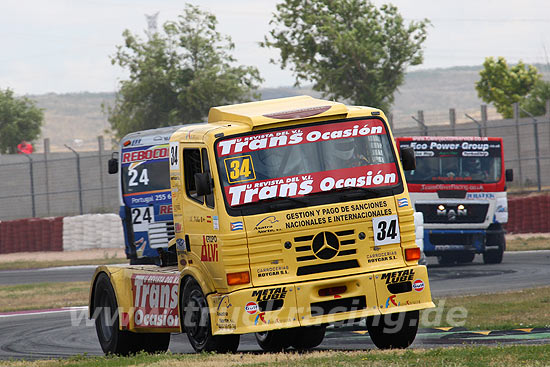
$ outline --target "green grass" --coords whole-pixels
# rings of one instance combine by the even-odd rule
[[[59,282],[57,283],[40,283],[16,285],[10,285],[0,286],[0,312],[40,309],[45,309],[86,305],[88,301],[90,282]]]
[[[445,299],[444,307],[447,312],[454,307],[463,307],[467,312],[466,322],[463,326],[470,330],[499,330],[519,328],[540,327],[550,327],[550,287],[538,287],[519,291],[496,293],[484,295],[470,296],[449,297]],[[455,326],[447,322],[446,317],[442,317],[442,322],[441,326]],[[434,303],[438,304],[440,300],[435,299]]]
[[[46,268],[64,266],[89,265],[103,265],[127,263],[129,260],[116,257],[106,257],[99,259],[88,259],[62,260],[40,261],[33,260],[25,261],[0,262],[0,270],[10,270],[31,269]]]
[[[364,351],[317,351],[302,353],[280,353],[272,354],[268,353],[250,354],[240,353],[229,355],[203,354],[181,355],[172,354],[156,355],[150,355],[143,353],[128,357],[96,357],[78,356],[66,359],[30,361],[2,361],[0,365],[10,367],[97,367],[140,366],[171,367],[188,366],[192,367],[213,366],[310,366],[314,367],[355,366],[384,367],[403,367],[408,366],[431,367],[519,366],[526,367],[545,366],[550,364],[550,345],[524,346],[502,346],[456,347],[450,348],[395,350],[387,351],[372,350]]]
[[[506,245],[506,251],[516,251],[539,250],[546,250],[550,249],[550,238],[542,236],[525,237],[521,237],[521,235],[513,236],[513,239],[507,238]]]

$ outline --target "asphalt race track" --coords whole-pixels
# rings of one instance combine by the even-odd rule
[[[84,307],[75,309],[34,314],[0,314],[0,359],[19,358],[33,359],[69,356],[79,354],[102,355],[93,324],[90,320],[86,319],[87,311]],[[439,266],[430,259],[429,272],[432,294],[437,297],[460,294],[480,294],[538,286],[550,285],[550,251],[533,251],[518,253],[506,253],[502,264],[494,265],[484,265],[479,254],[472,264],[457,266]],[[508,331],[491,331],[471,332],[459,328],[451,329],[421,329],[412,347],[418,348],[478,344],[494,344],[498,343],[531,344],[550,343],[550,329],[520,329]],[[89,280],[95,267],[77,267],[65,268],[0,272],[0,284],[18,284],[40,282]],[[324,342],[317,349],[347,350],[374,349],[364,326],[357,325],[352,327],[328,329]],[[185,334],[172,335],[170,350],[175,353],[188,353],[192,351]],[[256,352],[260,351],[253,335],[244,335],[241,339],[239,351],[246,352]]]

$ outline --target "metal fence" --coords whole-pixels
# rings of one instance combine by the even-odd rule
[[[0,155],[0,220],[7,220],[31,217],[65,216],[92,213],[118,213],[118,192],[117,175],[108,175],[107,170],[107,162],[112,152],[103,150],[103,140],[100,136],[97,152],[79,152],[71,147],[67,147],[67,153],[49,153],[26,155]],[[550,112],[544,116],[520,118],[519,107],[515,105],[515,118],[502,120],[488,120],[485,106],[481,108],[481,117],[479,121],[469,116],[470,123],[457,123],[455,110],[450,109],[449,120],[446,124],[434,124],[424,119],[424,113],[420,111],[408,121],[390,121],[395,136],[414,136],[421,135],[444,136],[448,135],[463,136],[495,136],[503,138],[506,168],[514,168],[515,180],[509,186],[512,191],[523,192],[550,190]],[[549,103],[546,111],[550,111]],[[411,127],[411,122],[417,125]]]
[[[24,155],[6,155],[0,156],[0,220],[7,220],[31,217],[42,217],[76,215],[90,213],[118,212],[117,176],[107,174],[107,162],[112,152],[99,149],[95,152],[79,152],[69,147],[67,153],[51,153]]]
[[[392,122],[395,137],[409,136],[491,136],[503,138],[505,162],[506,168],[514,169],[514,181],[508,187],[515,192],[526,192],[550,190],[550,100],[546,105],[547,113],[543,116],[530,116],[515,103],[514,108],[514,118],[501,120],[487,120],[486,106],[481,106],[481,119],[477,120],[466,114],[471,122],[467,123],[456,123],[456,114],[452,108],[449,112],[449,122],[445,124],[431,124],[425,120],[423,111],[418,111],[418,115],[410,117],[418,125],[414,127],[401,128],[399,122]],[[529,117],[520,117],[520,111]]]

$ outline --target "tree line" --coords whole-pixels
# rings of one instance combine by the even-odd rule
[[[352,104],[373,106],[389,111],[394,101],[394,93],[403,82],[407,67],[423,63],[423,46],[430,23],[428,19],[406,22],[396,7],[390,4],[378,7],[369,1],[357,0],[284,0],[277,5],[270,23],[270,29],[259,46],[278,50],[279,58],[269,61],[293,72],[296,87],[306,82],[326,98],[346,101]],[[119,139],[129,132],[179,124],[201,122],[206,119],[210,107],[261,99],[257,91],[263,80],[256,66],[239,65],[236,57],[232,55],[235,46],[230,37],[217,31],[217,16],[187,3],[181,14],[174,20],[165,22],[158,32],[147,32],[145,38],[126,30],[122,34],[123,42],[111,58],[111,63],[128,71],[128,79],[121,81],[113,105],[103,105],[113,132]],[[487,58],[475,87],[480,98],[487,103],[492,103],[504,117],[511,117],[511,104],[519,102],[523,110],[536,115],[544,113],[545,101],[550,98],[550,87],[534,67],[520,63],[510,67],[503,58]],[[0,153],[14,153],[21,140],[31,141],[38,138],[43,120],[43,111],[37,108],[33,102],[25,98],[16,98],[11,90],[0,91]]]

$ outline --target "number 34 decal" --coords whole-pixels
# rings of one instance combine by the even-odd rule
[[[373,228],[374,234],[375,246],[387,245],[388,244],[400,243],[400,235],[398,219],[397,215],[391,215],[389,216],[385,216],[373,218]]]

